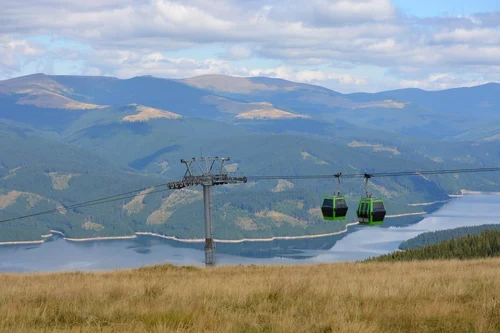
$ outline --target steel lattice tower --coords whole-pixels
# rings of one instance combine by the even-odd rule
[[[172,182],[167,184],[168,189],[180,189],[191,186],[203,186],[204,208],[205,232],[205,262],[207,267],[216,265],[215,244],[213,239],[212,224],[212,213],[211,186],[242,183],[247,183],[247,177],[231,177],[223,164],[231,159],[228,157],[217,157],[213,158],[207,157],[201,157],[188,160],[181,159],[181,163],[186,164],[186,171],[183,180],[176,182]]]

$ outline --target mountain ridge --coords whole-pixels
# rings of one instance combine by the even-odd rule
[[[231,171],[244,175],[292,175],[377,172],[416,170],[473,168],[500,164],[500,150],[493,140],[500,134],[500,127],[491,126],[499,118],[495,115],[496,103],[486,112],[477,109],[475,100],[469,103],[474,119],[461,112],[453,113],[448,104],[456,103],[454,94],[445,93],[444,105],[422,106],[436,100],[425,95],[423,99],[401,98],[397,96],[361,94],[345,95],[317,86],[300,84],[273,78],[231,78],[244,84],[234,91],[218,92],[191,86],[182,81],[147,76],[123,80],[109,77],[32,75],[20,78],[13,83],[0,82],[0,184],[0,194],[29,192],[65,205],[107,195],[111,187],[131,189],[133,184],[163,183],[182,178],[185,170],[179,159],[200,155],[200,150],[211,155],[232,157]],[[335,191],[336,183],[332,181],[287,181],[278,179],[270,182],[258,181],[239,186],[221,187],[214,191],[214,209],[217,237],[232,239],[331,233],[345,229],[345,224],[354,220],[353,209],[345,223],[325,223],[318,214],[322,196]],[[203,237],[200,225],[203,216],[202,203],[197,194],[175,204],[164,195],[147,194],[114,205],[73,211],[65,217],[41,219],[39,227],[31,228],[37,223],[31,220],[0,226],[0,241],[25,240],[47,232],[47,228],[63,232],[73,238],[129,235],[136,231],[153,232],[181,238]],[[500,176],[493,174],[373,179],[370,189],[376,196],[384,196],[391,214],[417,213],[418,208],[407,203],[440,201],[463,188],[490,191],[500,186]],[[17,104],[28,95],[15,93],[32,88],[45,94],[53,93],[76,102],[104,106],[96,109],[70,109],[56,105]],[[343,186],[349,204],[354,207],[362,191],[359,182],[346,180]],[[31,213],[26,203],[20,201],[0,210],[0,215],[10,217]],[[485,96],[494,100],[490,90],[494,86],[478,87],[477,101]],[[387,220],[387,225],[403,225],[419,218]],[[273,89],[249,90],[248,82],[259,87],[273,86]],[[49,203],[41,201],[35,209],[52,209]],[[209,84],[212,77],[206,75],[204,84]]]
[[[163,80],[183,82],[187,80],[208,77],[216,77],[242,79],[248,79],[258,81],[282,82],[286,85],[292,85],[316,88],[324,89],[326,91],[334,92],[340,95],[367,94],[375,94],[396,92],[403,91],[441,92],[446,91],[463,90],[472,89],[480,87],[496,86],[500,86],[500,82],[494,81],[484,83],[471,86],[459,87],[455,87],[443,89],[428,90],[421,88],[402,88],[373,92],[364,92],[360,91],[347,93],[342,93],[320,85],[292,81],[287,79],[261,76],[235,76],[219,74],[205,74],[179,79],[164,77],[158,77],[151,75],[141,75],[128,78],[120,78],[112,76],[100,75],[80,75],[58,74],[46,74],[42,72],[39,72],[16,77],[0,80],[0,83],[22,78],[51,77],[65,77],[91,79],[124,80],[128,80],[138,78],[149,78]]]

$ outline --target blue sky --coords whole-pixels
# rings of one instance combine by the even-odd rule
[[[38,72],[50,74],[103,75],[125,78],[142,75],[172,78],[182,78],[208,74],[274,77],[320,85],[342,92],[366,91],[370,92],[408,87],[416,87],[431,90],[474,85],[500,80],[500,1],[486,0],[467,1],[437,0],[248,0],[88,0],[84,2],[73,0],[3,0],[0,15],[0,80]]]
[[[499,11],[500,9],[500,1],[496,0],[448,0],[394,0],[393,3],[407,13],[413,15],[421,17],[448,15],[469,15],[477,13]]]

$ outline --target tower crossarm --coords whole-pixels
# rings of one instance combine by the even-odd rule
[[[166,188],[173,190],[193,186],[212,186],[232,184],[244,183],[248,182],[246,177],[231,177],[223,164],[231,159],[227,157],[214,157],[216,158],[205,157],[200,158],[183,159],[181,161],[186,167],[186,171],[182,180],[168,183]]]
[[[247,177],[231,177],[226,174],[221,175],[199,176],[185,176],[183,180],[174,182],[167,183],[167,189],[172,190],[181,189],[186,187],[203,185],[212,186],[232,184],[247,183]]]

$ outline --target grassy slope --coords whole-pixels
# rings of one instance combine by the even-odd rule
[[[350,263],[327,265],[288,267],[227,267],[212,269],[201,269],[185,267],[160,266],[130,271],[106,273],[75,273],[28,275],[6,274],[0,276],[0,282],[4,287],[0,289],[0,331],[11,332],[253,332],[493,332],[500,330],[500,305],[498,298],[500,291],[500,259],[488,260],[417,262],[391,264],[387,263]]]

